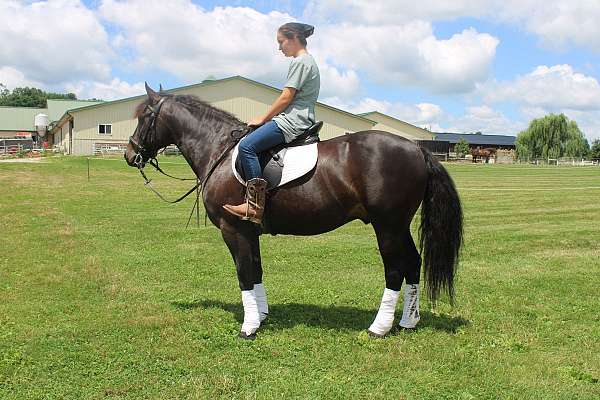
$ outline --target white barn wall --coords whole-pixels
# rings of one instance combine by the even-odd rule
[[[68,111],[74,122],[72,142],[70,139],[68,118],[61,119],[63,125],[53,128],[54,143],[68,153],[76,155],[93,154],[96,144],[102,143],[116,146],[125,144],[136,128],[137,120],[133,117],[136,106],[145,99],[143,95],[138,97]],[[241,77],[234,77],[225,79],[207,82],[169,91],[173,94],[191,94],[214,106],[228,111],[244,122],[265,113],[282,91]],[[382,130],[408,137],[412,140],[419,139],[429,139],[433,136],[427,131],[381,113],[370,113],[359,116],[319,103],[315,107],[316,118],[325,122],[320,134],[322,141],[353,132],[374,129]],[[112,135],[98,135],[98,124],[112,124]]]

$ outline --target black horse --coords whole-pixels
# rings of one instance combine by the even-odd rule
[[[405,289],[405,313],[413,313],[404,327],[411,329],[418,319],[418,291],[422,261],[429,298],[434,302],[444,290],[452,301],[454,294],[454,279],[463,232],[461,203],[453,182],[444,167],[425,149],[406,139],[386,132],[372,130],[354,133],[319,142],[317,166],[308,174],[268,193],[265,214],[270,234],[314,235],[330,231],[356,219],[373,224],[385,270],[386,293],[399,293],[404,280],[411,290]],[[231,172],[231,146],[234,142],[234,133],[243,131],[247,126],[229,113],[211,106],[194,96],[157,93],[146,85],[147,97],[136,109],[138,124],[125,153],[127,164],[140,168],[156,155],[158,150],[170,144],[177,146],[199,179],[206,182],[203,191],[203,203],[210,221],[221,230],[222,236],[234,259],[245,311],[243,328],[254,320],[252,329],[242,329],[241,336],[253,339],[259,307],[261,321],[268,311],[264,290],[260,295],[258,287],[262,288],[262,271],[259,243],[260,227],[234,217],[222,208],[222,204],[240,204],[244,198],[244,189]],[[410,232],[411,221],[421,204],[420,240],[421,254],[417,249]],[[387,302],[387,320],[379,331],[372,326],[371,333],[378,336],[384,335],[390,330],[396,301]],[[385,307],[383,300],[376,322]],[[412,291],[413,298],[407,300],[406,294]],[[249,301],[244,295],[249,293],[253,296]],[[408,310],[406,302],[412,302]]]

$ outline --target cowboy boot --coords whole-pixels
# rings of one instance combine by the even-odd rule
[[[246,202],[236,206],[227,204],[222,207],[230,213],[244,220],[248,220],[256,224],[261,224],[264,212],[266,193],[267,181],[261,178],[255,178],[247,181],[246,198]]]

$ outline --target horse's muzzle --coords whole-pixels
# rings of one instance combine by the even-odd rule
[[[124,153],[124,157],[128,165],[133,167],[138,165],[135,164],[136,160],[136,153],[133,149],[130,143],[128,145]]]

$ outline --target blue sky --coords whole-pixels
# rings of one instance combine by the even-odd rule
[[[353,112],[380,111],[434,131],[475,132],[516,135],[530,120],[552,112],[562,112],[577,122],[588,139],[600,138],[600,29],[600,3],[588,0],[459,0],[444,2],[435,0],[355,1],[327,0],[312,1],[73,0],[27,1],[5,0],[0,6],[0,67],[0,82],[9,87],[33,85],[50,90],[73,91],[80,97],[120,98],[142,93],[144,80],[157,87],[159,82],[170,88],[198,82],[209,76],[222,77],[241,75],[278,87],[283,84],[289,60],[278,53],[274,38],[277,27],[285,22],[297,20],[315,25],[316,30],[307,47],[318,61],[322,76],[320,101]],[[43,28],[49,20],[53,30]]]

